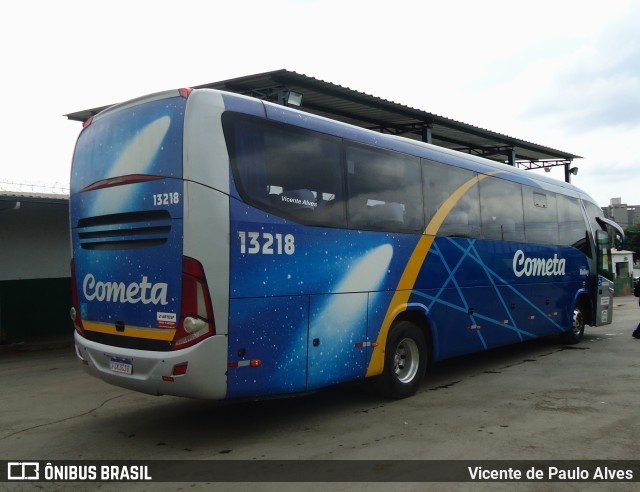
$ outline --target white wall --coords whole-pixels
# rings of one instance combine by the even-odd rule
[[[19,210],[0,210],[0,281],[9,280],[36,279],[70,277],[70,241],[68,215],[68,202],[54,203],[22,201]]]
[[[616,265],[622,263],[627,263],[627,275],[625,275],[621,278],[627,278],[633,276],[633,252],[629,251],[617,251],[614,249],[612,249],[612,259],[614,266],[614,272],[617,271]]]

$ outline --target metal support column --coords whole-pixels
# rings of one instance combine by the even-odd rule
[[[422,141],[431,144],[432,142],[432,125],[430,124],[425,124],[422,128]]]
[[[3,330],[2,325],[2,299],[0,294],[0,344],[2,344],[6,342],[6,335]]]
[[[516,153],[514,148],[510,148],[508,151],[507,158],[508,156],[508,164],[512,166],[515,166],[516,160]]]

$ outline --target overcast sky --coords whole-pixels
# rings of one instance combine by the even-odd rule
[[[64,114],[117,102],[153,92],[229,79],[284,68],[453,119],[585,157],[574,162],[580,170],[571,181],[592,195],[602,207],[614,196],[630,204],[640,204],[640,1],[466,1],[283,0],[223,2],[214,1],[112,0],[107,2],[24,0],[4,5],[0,29],[2,72],[0,79],[5,108],[0,159],[0,188],[7,188],[6,182],[57,184],[68,186],[71,158],[80,124],[63,118]],[[565,174],[560,166],[549,175],[562,180]]]

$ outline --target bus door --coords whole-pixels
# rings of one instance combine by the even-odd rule
[[[596,230],[597,270],[596,303],[596,326],[600,326],[612,323],[613,305],[613,283],[603,275],[611,275],[612,266],[611,252],[608,233],[603,230]]]

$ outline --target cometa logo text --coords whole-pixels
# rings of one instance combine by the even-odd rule
[[[134,304],[141,302],[144,304],[167,305],[167,295],[168,283],[149,283],[147,277],[143,276],[140,283],[134,282],[127,284],[123,282],[108,282],[96,281],[94,275],[90,273],[84,277],[83,284],[83,291],[85,298],[89,301],[110,302],[129,303]]]
[[[565,275],[566,260],[558,258],[557,254],[554,254],[553,258],[543,258],[527,257],[522,250],[517,250],[513,259],[513,269],[514,273],[517,277],[528,276],[550,276]]]

